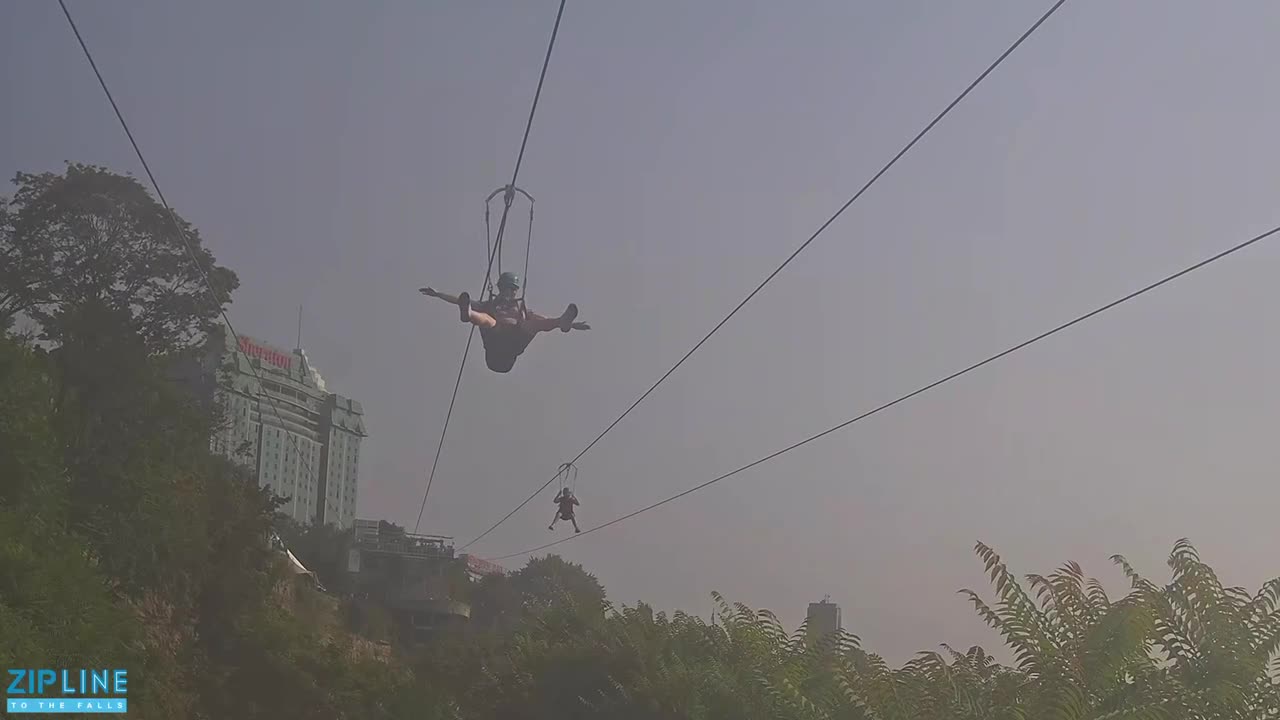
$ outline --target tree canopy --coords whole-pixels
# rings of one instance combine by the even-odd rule
[[[602,584],[584,568],[555,556],[536,558],[507,576],[468,581],[459,563],[450,568],[451,592],[474,607],[470,625],[438,633],[423,648],[397,647],[389,657],[377,642],[388,634],[374,622],[348,627],[340,583],[343,530],[282,525],[274,499],[250,474],[208,450],[215,418],[165,378],[169,352],[195,339],[217,308],[197,302],[200,290],[157,206],[136,181],[75,164],[63,175],[19,175],[19,193],[0,213],[0,318],[25,313],[41,322],[48,343],[0,336],[0,662],[9,667],[128,667],[131,715],[143,718],[491,719],[994,720],[1280,720],[1280,577],[1250,591],[1224,585],[1187,540],[1172,547],[1167,583],[1145,579],[1120,555],[1112,559],[1130,579],[1129,593],[1113,599],[1074,562],[1045,575],[1018,575],[986,544],[974,548],[992,588],[962,592],[1013,655],[1013,666],[1000,665],[980,646],[960,651],[943,644],[893,668],[847,631],[812,643],[801,627],[789,633],[771,613],[721,599],[715,625],[694,616],[609,604]],[[294,581],[267,540],[274,524],[296,553],[337,594],[326,594]],[[234,288],[234,276],[200,252],[225,289]]]
[[[153,352],[181,349],[200,339],[239,283],[235,273],[218,265],[203,246],[199,232],[179,215],[166,211],[136,179],[95,166],[71,163],[64,173],[16,173],[14,195],[0,204],[0,327],[8,327],[21,312],[38,322],[48,339],[61,342],[67,334],[63,321],[73,309],[97,304],[128,317],[131,328]],[[219,300],[215,302],[205,283],[206,275]]]

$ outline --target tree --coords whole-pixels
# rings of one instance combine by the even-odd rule
[[[524,568],[508,575],[484,577],[469,586],[466,595],[471,607],[472,625],[485,630],[502,629],[511,630],[529,615],[554,608],[566,607],[590,616],[601,616],[606,606],[605,590],[596,577],[588,572],[579,564],[568,563],[555,554],[540,558],[531,558]]]
[[[18,189],[10,200],[0,203],[0,327],[8,327],[20,312],[40,323],[45,339],[61,343],[67,332],[62,322],[71,308],[98,304],[128,316],[131,328],[152,352],[166,352],[191,346],[210,328],[239,282],[234,272],[215,264],[214,258],[202,245],[198,231],[175,213],[168,213],[137,180],[94,166],[71,163],[64,174],[19,172],[13,181]],[[204,282],[205,273],[220,300],[215,302]]]
[[[207,503],[231,483],[248,493],[252,480],[232,466],[223,467],[209,451],[212,420],[187,393],[164,379],[162,361],[150,355],[142,339],[131,331],[128,312],[98,304],[69,307],[61,316],[62,344],[48,354],[58,388],[55,407],[69,497],[66,519],[71,528],[92,542],[99,564],[134,598],[147,590],[159,590],[184,604],[198,589],[209,551],[209,524],[218,522]]]
[[[1167,562],[1172,571],[1172,581],[1162,588],[1140,576],[1122,555],[1113,558],[1131,580],[1134,595],[1151,608],[1154,620],[1150,641],[1156,658],[1162,662],[1158,678],[1163,681],[1159,699],[1169,698],[1171,686],[1185,694],[1179,703],[1199,717],[1244,718],[1280,718],[1280,681],[1274,680],[1280,670],[1280,578],[1272,579],[1253,594],[1240,587],[1224,587],[1211,567],[1204,563],[1191,543],[1184,538],[1176,543]]]
[[[33,267],[34,259],[19,254],[15,241],[16,237],[11,206],[7,198],[0,197],[0,335],[6,332],[14,325],[15,315],[28,305],[27,293],[38,275],[38,267]]]
[[[215,417],[165,377],[170,356],[217,311],[211,303],[196,308],[197,287],[179,271],[170,238],[143,236],[161,226],[138,216],[160,212],[135,182],[105,172],[72,165],[67,178],[20,176],[21,196],[0,207],[0,314],[25,313],[40,321],[51,351],[0,335],[0,639],[0,661],[11,667],[102,667],[104,662],[131,669],[130,711],[143,718],[206,717],[272,718],[445,717],[422,709],[435,699],[416,687],[406,669],[380,662],[337,627],[337,612],[328,599],[296,585],[267,540],[277,502],[242,469],[209,451]],[[110,241],[127,235],[123,250]]]
[[[587,614],[598,615],[603,612],[606,597],[604,589],[595,576],[589,573],[579,564],[567,562],[557,555],[549,555],[539,558],[530,558],[525,567],[510,576],[513,587],[520,596],[524,607],[530,609],[543,609],[566,604]]]
[[[1280,720],[1280,577],[1252,592],[1225,586],[1186,540],[1176,544],[1168,559],[1172,578],[1164,586],[1145,580],[1120,555],[1113,558],[1132,581],[1128,595],[1113,600],[1073,562],[1045,575],[1015,576],[991,547],[975,547],[993,586],[994,599],[962,591],[1013,651],[1015,667],[1000,666],[981,648],[922,653],[901,667],[891,667],[847,632],[810,643],[802,626],[790,635],[773,614],[716,597],[718,625],[676,612],[669,617],[646,606],[612,608],[597,578],[556,556],[532,559],[520,571],[469,585],[475,624],[439,633],[412,665],[343,629],[336,601],[296,581],[266,541],[279,503],[236,466],[209,451],[211,416],[163,379],[163,362],[134,329],[132,312],[104,303],[69,304],[60,314],[61,343],[49,352],[0,336],[0,639],[0,663],[16,666],[98,666],[104,657],[137,673],[130,689],[131,711],[144,718],[196,717],[295,718],[642,720],[766,720]],[[297,552],[321,567],[342,537],[333,528],[284,528]],[[463,564],[454,562],[450,582],[462,583]]]
[[[482,630],[514,627],[522,618],[523,603],[520,594],[509,576],[493,575],[483,577],[472,585],[469,591],[469,602],[471,609],[471,625]]]
[[[1070,720],[1108,713],[1135,717],[1167,711],[1182,700],[1186,689],[1168,685],[1156,670],[1150,651],[1154,618],[1149,605],[1136,593],[1113,603],[1097,581],[1086,578],[1080,566],[1070,562],[1048,577],[1034,574],[1026,577],[1037,599],[1033,600],[992,549],[980,543],[975,548],[995,586],[1000,601],[994,609],[971,590],[963,590],[987,624],[1002,634],[1015,653],[1019,670],[1034,682],[1035,693],[1025,699],[1032,714],[1038,718]]]
[[[67,497],[55,424],[54,408],[50,400],[55,394],[55,383],[48,371],[46,357],[36,350],[0,335],[0,469],[0,507],[20,508],[36,517],[46,516],[60,518]]]

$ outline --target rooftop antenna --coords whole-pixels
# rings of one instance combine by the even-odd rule
[[[296,348],[301,349],[302,315],[303,306],[300,303],[298,311],[297,334],[297,341]]]
[[[829,594],[825,594],[821,603],[822,604],[829,604],[830,599],[830,595]]]

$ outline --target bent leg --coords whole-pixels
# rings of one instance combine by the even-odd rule
[[[497,326],[497,321],[492,315],[474,310],[470,310],[468,314],[468,319],[470,323],[480,328],[493,328]]]
[[[575,533],[579,533],[581,532],[576,522],[576,516],[571,516],[571,521],[575,530]]]
[[[525,332],[534,333],[547,332],[555,329],[559,327],[559,320],[555,318],[548,318],[532,312],[527,312],[521,328],[527,331]]]
[[[527,332],[534,333],[547,332],[557,329],[565,331],[577,316],[577,307],[571,304],[562,316],[555,318],[550,318],[531,312],[527,312],[522,326]]]
[[[461,321],[467,323],[471,324],[482,329],[489,329],[494,328],[497,324],[497,320],[490,314],[478,311],[473,308],[471,299],[469,293],[463,292],[455,299],[455,303],[459,309]]]

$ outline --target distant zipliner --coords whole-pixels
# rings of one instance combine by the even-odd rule
[[[573,491],[577,483],[578,469],[571,463],[565,463],[560,466],[557,477],[560,481],[560,488],[554,499],[557,509],[549,530],[554,530],[556,521],[563,520],[571,522],[576,533],[581,533],[580,529],[576,522],[576,516],[574,507],[580,504]]]
[[[485,201],[486,255],[492,263],[495,258],[500,275],[497,283],[498,293],[478,302],[473,301],[468,293],[464,292],[456,296],[440,292],[430,287],[420,288],[422,294],[444,300],[458,307],[461,321],[480,328],[488,368],[495,373],[508,373],[537,334],[557,329],[565,332],[591,329],[587,323],[575,322],[578,312],[577,305],[570,303],[563,314],[556,318],[546,317],[528,310],[521,289],[520,277],[514,273],[502,271],[502,230],[495,245],[489,241],[489,204],[499,193],[503,193],[508,211],[517,191],[530,202],[529,226],[525,258],[525,273],[527,277],[533,224],[533,198],[522,189],[512,186],[505,186],[494,191]],[[485,291],[488,295],[491,291],[487,285]]]
[[[549,530],[554,530],[555,522],[559,520],[565,520],[570,521],[573,525],[576,534],[581,532],[576,522],[574,507],[580,503],[569,488],[565,488],[558,493],[554,500],[558,507],[557,511]]]

